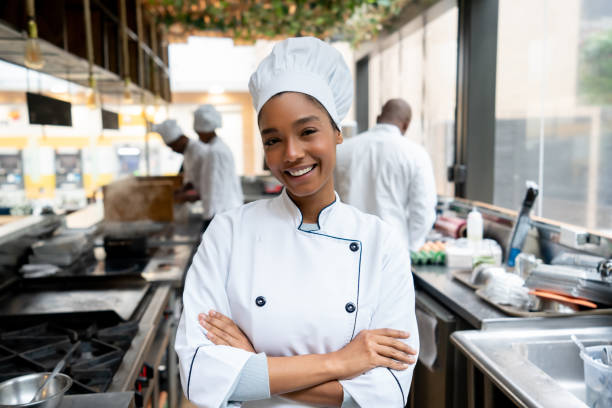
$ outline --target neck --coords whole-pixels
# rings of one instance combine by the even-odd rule
[[[209,143],[213,140],[216,135],[216,133],[214,132],[209,132],[205,133],[199,133],[199,138],[201,142],[205,143]]]
[[[318,216],[321,211],[335,201],[335,196],[333,182],[330,182],[315,193],[309,196],[301,197],[294,196],[291,192],[287,191],[290,197],[299,209],[302,215],[302,223],[314,224],[318,222]]]

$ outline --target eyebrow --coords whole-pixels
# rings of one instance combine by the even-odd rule
[[[302,125],[311,121],[321,121],[319,117],[314,115],[310,115],[312,116],[308,116],[297,120],[293,123],[294,128],[296,126]]]
[[[318,116],[312,115],[297,120],[291,125],[294,127],[299,126],[312,121],[316,121],[320,122],[321,120]],[[274,128],[266,128],[261,131],[261,136],[264,136],[272,133],[276,133],[278,129]]]

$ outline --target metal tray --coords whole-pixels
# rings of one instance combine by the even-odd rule
[[[479,289],[474,293],[479,297],[485,301],[508,315],[515,317],[566,317],[571,316],[594,315],[612,315],[612,308],[611,308],[577,311],[573,313],[543,312],[532,312],[526,311],[510,306],[500,305],[495,302],[483,294],[483,289]]]
[[[470,279],[471,277],[472,271],[468,269],[464,269],[466,270],[451,270],[451,274],[453,278],[454,278],[463,284],[474,290],[477,290],[483,287],[485,285],[476,285],[472,283],[471,283]]]

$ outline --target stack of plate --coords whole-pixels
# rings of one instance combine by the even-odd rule
[[[528,276],[525,282],[525,286],[534,289],[538,289],[558,292],[566,294],[570,296],[587,299],[591,301],[608,305],[612,305],[612,282],[604,281],[599,274],[579,268],[557,265],[548,265],[542,264],[535,268]]]

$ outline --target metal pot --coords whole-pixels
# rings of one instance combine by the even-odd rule
[[[46,387],[47,393],[47,397],[41,400],[34,402],[30,402],[39,388],[51,373],[46,372],[23,375],[0,383],[0,408],[54,408],[60,405],[65,393],[72,385],[72,379],[68,376],[64,374],[57,374]]]
[[[132,258],[145,257],[147,254],[147,236],[143,235],[142,236],[126,237],[116,237],[108,236],[104,237],[104,247],[107,258]]]

